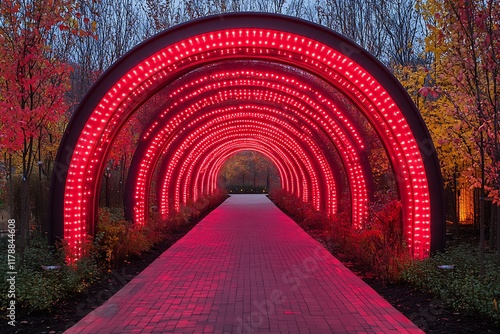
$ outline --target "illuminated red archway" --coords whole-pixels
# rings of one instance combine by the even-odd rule
[[[138,224],[145,221],[149,183],[156,167],[161,166],[161,192],[157,195],[166,211],[206,192],[214,191],[214,176],[220,165],[220,159],[233,150],[242,150],[247,145],[269,155],[280,167],[284,187],[310,201],[318,208],[335,212],[337,187],[332,161],[340,161],[349,181],[353,225],[362,226],[369,198],[369,169],[364,158],[363,138],[349,114],[327,91],[336,89],[359,110],[377,133],[393,166],[402,203],[405,240],[415,258],[427,257],[431,251],[443,248],[444,228],[443,192],[438,160],[425,124],[405,90],[383,65],[348,39],[321,26],[290,17],[268,14],[242,13],[198,19],[172,28],[151,38],[135,48],[117,62],[97,81],[84,98],[69,123],[57,156],[52,183],[50,239],[65,238],[76,259],[82,255],[81,244],[93,230],[101,178],[110,149],[120,129],[136,110],[158,92],[186,77],[191,78],[170,95],[165,108],[143,133],[131,167],[125,209]],[[315,78],[328,88],[322,89],[310,78]],[[231,107],[244,103],[245,108],[231,111]],[[159,163],[159,156],[169,157],[168,162]],[[246,71],[241,62],[253,69]]]
[[[367,193],[366,189],[366,176],[369,166],[360,164],[359,152],[352,147],[363,148],[363,143],[347,113],[338,110],[336,103],[319,83],[317,78],[314,82],[288,70],[282,65],[259,62],[226,61],[208,66],[187,75],[176,81],[170,93],[162,98],[170,103],[160,110],[157,117],[145,128],[128,177],[126,196],[126,217],[140,224],[144,222],[148,204],[148,189],[160,155],[153,153],[177,150],[172,138],[195,128],[199,136],[201,131],[194,123],[210,121],[209,131],[215,124],[212,115],[222,115],[219,121],[229,120],[237,109],[239,117],[246,117],[258,114],[267,113],[273,118],[272,122],[291,130],[288,137],[292,139],[306,128],[311,138],[301,138],[311,147],[316,147],[317,152],[321,151],[314,142],[328,141],[335,143],[334,150],[338,150],[351,184],[353,224],[360,227],[366,214]],[[327,189],[323,201],[312,200],[316,207],[324,209],[331,214],[335,213],[336,199],[333,191]],[[333,181],[334,177],[331,173],[320,178],[329,189],[334,188]],[[245,103],[244,107],[231,105],[220,107],[229,100],[234,101],[236,95],[239,103]],[[323,158],[320,169],[329,170],[329,165]],[[187,124],[187,129],[178,130],[180,124]],[[174,208],[179,208],[180,202],[176,198]],[[301,123],[302,129],[298,128],[294,121]],[[313,192],[306,201],[320,192]],[[192,198],[197,198],[198,194],[194,190]],[[321,152],[315,155],[321,160]],[[338,119],[332,118],[330,113],[334,114]],[[184,186],[191,183],[183,181]],[[171,158],[166,160],[172,165]],[[315,161],[311,158],[304,161]],[[173,192],[175,198],[180,197]],[[285,190],[289,190],[285,183]],[[326,123],[326,127],[320,123]]]

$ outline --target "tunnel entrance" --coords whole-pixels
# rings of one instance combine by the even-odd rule
[[[277,167],[282,188],[330,215],[338,213],[340,199],[348,199],[352,228],[362,228],[367,218],[368,205],[374,196],[373,137],[380,146],[380,152],[392,169],[396,189],[402,206],[405,241],[414,257],[422,258],[443,247],[444,235],[443,193],[439,163],[428,131],[417,109],[401,85],[381,63],[348,39],[326,28],[295,18],[275,14],[237,13],[194,20],[169,29],[147,40],[129,52],[106,71],[91,88],[73,115],[61,143],[53,173],[50,204],[50,240],[64,238],[76,259],[82,255],[82,242],[93,233],[101,183],[115,142],[125,135],[134,141],[134,154],[130,161],[124,194],[125,216],[136,224],[146,224],[150,199],[154,198],[162,216],[166,217],[186,203],[217,190],[220,168],[229,155],[244,150],[252,150],[264,155]]]

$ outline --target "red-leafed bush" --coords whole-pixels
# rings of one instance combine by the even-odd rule
[[[345,216],[335,223],[329,238],[336,243],[344,254],[348,254],[352,260],[364,266],[381,279],[385,281],[395,282],[399,280],[402,272],[411,261],[411,255],[408,248],[404,242],[402,224],[402,211],[401,202],[394,200],[385,204],[375,203],[370,206],[369,218],[363,229],[352,229],[345,220]]]
[[[271,192],[270,197],[278,206],[301,226],[308,233],[319,238],[327,244],[333,245],[333,250],[343,254],[347,254],[350,260],[362,265],[369,271],[383,280],[394,282],[398,280],[402,271],[412,259],[403,239],[402,220],[402,209],[400,201],[392,200],[390,196],[382,197],[370,205],[369,218],[362,229],[356,229],[352,227],[350,216],[347,212],[338,213],[335,217],[329,218],[325,213],[316,211],[310,204],[304,202],[295,196],[283,190]]]
[[[159,216],[158,212],[152,211],[148,220],[144,226],[135,225],[131,222],[124,220],[121,212],[117,213],[105,208],[99,208],[99,220],[97,225],[93,251],[99,262],[107,268],[115,267],[122,263],[132,256],[138,255],[148,250],[155,244],[161,241],[169,233],[175,233],[188,224],[198,220],[200,218],[211,211],[226,199],[228,195],[223,192],[218,192],[211,195],[205,195],[201,197],[195,202],[190,203],[182,208],[179,212],[173,214],[165,221]]]

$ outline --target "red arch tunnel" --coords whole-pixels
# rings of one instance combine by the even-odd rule
[[[246,149],[253,149],[269,157],[278,168],[283,188],[331,214],[337,213],[340,194],[348,194],[353,227],[363,227],[370,195],[371,174],[366,155],[362,122],[369,123],[384,146],[396,176],[399,194],[403,205],[403,220],[406,242],[415,257],[420,258],[443,246],[444,228],[443,192],[438,160],[425,124],[408,95],[387,69],[366,52],[347,39],[323,27],[297,19],[279,15],[246,13],[204,18],[174,27],[142,43],[118,61],[97,81],[84,98],[70,121],[57,156],[52,183],[50,239],[65,238],[76,259],[82,255],[82,243],[93,231],[101,179],[109,152],[120,130],[141,106],[154,97],[159,100],[154,116],[142,131],[129,172],[125,202],[126,216],[141,225],[147,218],[150,185],[154,175],[158,175],[157,200],[163,216],[201,195],[215,191],[217,174],[224,160],[232,153]],[[352,113],[353,107],[362,117]],[[341,173],[348,182],[342,182]]]
[[[280,76],[287,70],[282,68],[277,73],[276,64],[271,67],[267,63],[231,62],[229,67],[226,61],[222,66],[214,66],[203,71],[201,78],[196,73],[184,77],[176,82],[175,86],[182,86],[164,98],[171,103],[146,128],[132,165],[128,180],[126,207],[127,218],[143,223],[148,201],[146,190],[160,155],[156,151],[174,151],[180,154],[172,136],[184,133],[190,129],[196,129],[195,137],[204,137],[207,142],[211,131],[221,122],[232,122],[239,118],[254,118],[264,113],[268,114],[261,127],[268,127],[274,123],[275,133],[285,134],[283,141],[299,137],[292,152],[301,152],[302,156],[294,161],[307,161],[309,166],[316,165],[317,170],[312,172],[313,177],[304,179],[304,200],[311,200],[319,210],[322,204],[322,208],[333,214],[335,210],[336,202],[332,192],[334,175],[322,154],[328,155],[329,151],[323,152],[316,145],[322,138],[309,138],[320,135],[326,124],[330,133],[323,133],[327,140],[331,140],[337,144],[348,170],[353,189],[353,201],[360,204],[353,208],[353,220],[359,224],[366,212],[366,195],[363,174],[360,170],[357,151],[352,149],[353,146],[363,147],[360,139],[347,117],[333,107],[335,103],[325,95],[321,100],[323,106],[315,101],[323,88],[304,84],[304,78],[294,78],[298,74],[288,73],[286,77]],[[172,159],[163,159],[168,161],[167,174],[174,169],[179,159],[175,154]],[[326,110],[335,111],[343,121],[339,126]],[[178,194],[183,188],[176,187],[174,208],[179,209],[180,202]],[[215,147],[223,145],[228,139],[226,134],[222,130],[221,141]],[[311,152],[316,158],[308,157],[301,148],[302,143],[308,147],[305,152]],[[225,103],[236,103],[240,106],[220,107]],[[179,92],[182,92],[182,103],[175,102]],[[182,203],[186,202],[188,197],[197,198],[196,190],[192,196],[184,196]],[[289,191],[295,183],[302,183],[297,180],[290,186],[284,184],[284,188]],[[190,184],[177,175],[176,179],[185,185]],[[349,139],[349,135],[354,135],[357,140],[356,145]],[[184,147],[188,138],[177,139]],[[283,81],[293,82],[295,86],[283,85]],[[308,187],[307,182],[318,183],[318,179],[323,182]],[[240,127],[237,132],[242,136],[245,128]],[[186,123],[187,127],[180,130],[178,125]],[[323,193],[324,202],[317,198]],[[189,153],[182,160],[189,161]],[[329,188],[322,191],[317,191],[322,187]],[[162,196],[166,198],[169,194],[164,192]],[[287,159],[289,165],[294,160]],[[205,124],[197,127],[193,124]],[[207,129],[207,134],[200,134]],[[258,100],[260,104],[251,103]],[[307,195],[308,188],[312,194]],[[293,175],[298,175],[295,169]],[[162,204],[161,196],[158,201]]]

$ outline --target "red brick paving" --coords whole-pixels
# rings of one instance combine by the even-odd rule
[[[106,302],[69,329],[67,333],[424,333],[344,266],[275,206],[263,195],[234,195],[200,222],[184,237],[165,252],[148,267]]]

